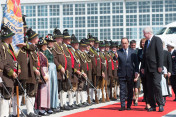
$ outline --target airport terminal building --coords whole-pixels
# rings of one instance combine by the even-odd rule
[[[40,36],[44,36],[49,33],[52,33],[55,27],[59,28],[62,32],[65,28],[69,30],[70,34],[74,33],[77,37],[79,39],[86,37],[89,32],[94,36],[98,36],[99,40],[110,39],[115,41],[119,40],[124,36],[130,39],[139,39],[143,38],[142,29],[148,26],[152,27],[155,33],[165,25],[172,22],[176,21],[176,0],[21,0],[21,6],[23,14],[27,15],[27,23],[29,28],[32,27]],[[6,0],[0,0],[0,6],[2,6],[1,11],[5,4]]]

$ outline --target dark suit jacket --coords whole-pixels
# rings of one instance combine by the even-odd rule
[[[158,71],[158,67],[163,67],[163,44],[160,38],[155,36],[153,36],[151,40],[148,49],[147,47],[148,41],[145,42],[144,51],[143,57],[143,61],[142,68],[146,70],[146,69],[150,71],[148,72],[156,72]]]
[[[128,49],[128,57],[126,61],[125,58],[125,53],[123,49],[121,49],[117,51],[118,55],[118,60],[119,64],[118,69],[118,76],[119,78],[123,77],[127,77],[125,76],[132,78],[132,77],[134,74],[134,72],[139,72],[138,60],[137,58],[136,51],[129,48]]]
[[[171,74],[174,75],[176,75],[176,50],[174,50],[171,56],[172,58],[172,70]]]
[[[167,69],[167,71],[171,73],[172,71],[172,62],[171,55],[168,51],[164,50],[163,53],[163,67],[164,65]]]

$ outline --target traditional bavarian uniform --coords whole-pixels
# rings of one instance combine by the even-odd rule
[[[82,101],[82,106],[88,106],[89,104],[87,102],[87,88],[88,84],[86,80],[89,80],[87,79],[88,77],[79,76],[81,77],[79,77],[78,90],[78,100],[80,103],[79,99],[83,100]],[[80,60],[80,65],[81,63],[80,68],[81,74],[86,74],[86,76],[87,76],[88,71],[89,69],[87,61],[86,62],[86,57],[85,52],[80,50],[76,50],[76,54],[78,55]],[[86,47],[85,40],[86,39],[82,39],[80,42],[80,45],[82,48]],[[79,93],[81,97],[80,99],[79,97]]]
[[[88,39],[86,39],[85,42],[86,46],[87,45],[85,52],[84,51],[85,55],[85,58],[87,62],[88,66],[88,70],[87,74],[89,82],[92,84],[93,84],[92,79],[92,62],[89,54],[90,54],[88,49],[87,51],[87,48],[90,48],[90,43]],[[88,83],[87,87],[87,91],[88,99],[87,99],[89,104],[90,104],[94,103],[92,102],[94,91],[93,87]]]
[[[15,81],[13,77],[12,76],[15,71],[16,75],[19,68],[20,70],[20,67],[18,65],[17,59],[15,54],[13,50],[11,45],[6,43],[6,40],[10,39],[15,35],[8,27],[4,26],[3,25],[1,32],[1,36],[2,42],[0,44],[0,52],[1,60],[5,61],[3,63],[4,67],[3,72],[2,74],[2,68],[1,71],[2,79],[5,86],[11,95],[10,95],[7,92],[4,88],[5,87],[2,87],[1,94],[3,97],[3,98],[0,103],[1,108],[0,106],[1,111],[0,116],[2,117],[6,116],[7,117],[9,116],[9,112],[10,98],[12,98],[11,96],[13,94],[14,90],[14,81]],[[3,69],[3,66],[2,67]]]
[[[98,87],[98,83],[100,78],[101,78],[102,74],[101,69],[101,60],[99,52],[99,48],[91,47],[89,53],[90,51],[90,55],[93,67],[92,65],[92,70],[93,74],[92,72],[93,76],[93,83],[95,87]],[[98,89],[96,90],[95,91],[95,103],[99,103],[98,97],[97,94],[97,90],[98,92],[101,90]],[[95,43],[99,43],[99,42],[97,38],[95,38]]]
[[[102,99],[101,97],[102,100],[100,101],[105,102],[105,98],[106,96],[106,101],[111,101],[109,100],[108,87],[107,89],[108,81],[108,62],[106,57],[105,56],[105,51],[103,51],[103,48],[105,48],[105,44],[101,41],[100,43],[100,47],[101,53],[100,52],[101,56],[102,67],[102,71],[105,75],[105,77],[103,77],[103,75],[101,81],[100,86],[102,94]]]
[[[69,99],[69,103],[71,103],[68,105],[71,105],[73,100],[72,99],[72,94],[71,96],[73,88],[73,87],[71,83],[72,78],[72,74],[74,67],[74,58],[69,48],[71,46],[66,44],[66,43],[63,43],[63,51],[64,51],[67,63],[67,67],[66,70],[65,68],[66,72],[64,76],[66,81],[64,85],[65,89],[66,88],[69,95],[68,94]],[[69,34],[67,29],[65,29],[63,33],[64,37],[63,39],[70,39],[71,41],[71,36]],[[69,107],[66,107],[66,102],[65,105],[64,104],[63,109],[71,110],[73,108]],[[63,98],[67,99],[66,98],[67,94],[65,93]]]
[[[115,100],[117,100],[117,89],[118,85],[117,87],[118,83],[118,78],[117,74],[118,64],[118,60],[116,55],[114,54],[117,53],[111,50],[110,52],[110,56],[111,55],[114,66],[114,69],[112,73],[113,75],[113,80],[111,81],[113,90],[112,91],[112,95]],[[111,49],[115,47],[116,49],[116,44],[113,42],[111,42],[111,47],[110,45]]]
[[[17,58],[21,67],[21,74],[19,75],[19,79],[24,88],[25,89],[28,96],[26,99],[27,114],[30,116],[37,116],[35,117],[39,116],[34,113],[34,111],[33,106],[34,108],[35,97],[37,92],[38,86],[38,81],[40,80],[40,76],[38,76],[35,74],[35,70],[40,70],[40,60],[39,58],[37,46],[34,44],[26,43],[26,46],[20,49],[18,56],[18,58]],[[34,39],[38,37],[38,33],[37,35],[32,29],[29,29],[26,34],[28,37],[28,41],[32,41]],[[20,95],[24,94],[24,92],[19,85],[19,93]]]
[[[61,72],[61,68],[65,68],[63,69],[67,70],[67,59],[63,49],[63,45],[64,44],[55,42],[54,45],[54,47],[50,48],[52,47],[49,47],[51,51],[53,54],[54,58],[54,62],[56,65],[57,71],[58,87],[58,92],[60,96],[59,95],[60,99],[61,109],[65,110],[69,110],[71,109],[67,106],[66,105],[66,100],[68,88],[67,87],[67,83],[63,73]],[[63,36],[60,31],[60,30],[56,28],[55,30],[54,28],[53,36],[54,40],[58,38],[63,38]]]

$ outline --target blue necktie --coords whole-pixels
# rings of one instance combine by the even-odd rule
[[[126,61],[128,56],[126,51],[128,51],[124,49],[125,55],[125,57]]]
[[[149,47],[150,41],[151,40],[148,40],[147,49]]]

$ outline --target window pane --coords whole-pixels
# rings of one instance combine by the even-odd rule
[[[38,16],[47,16],[48,14],[47,5],[39,5],[38,8]]]
[[[32,17],[36,16],[36,6],[26,6],[26,13],[27,17]]]
[[[98,37],[98,29],[89,29],[88,28],[87,33],[89,33],[94,37]]]
[[[48,19],[46,18],[38,18],[38,29],[47,29],[48,27]]]
[[[85,4],[75,4],[75,15],[85,15]]]
[[[76,29],[75,32],[75,36],[76,36],[78,40],[80,40],[86,37],[86,33],[85,29]]]
[[[60,18],[50,18],[50,28],[57,28],[55,27],[60,28]]]
[[[114,28],[113,31],[113,39],[118,40],[120,40],[123,36],[123,28]]]
[[[64,17],[63,20],[63,28],[73,28],[73,17]]]
[[[137,28],[126,28],[126,33],[128,34],[126,34],[128,39],[137,39]]]
[[[109,29],[100,29],[100,40],[102,40],[102,41],[106,39],[109,40],[111,40],[111,30]]]
[[[152,14],[152,25],[163,25],[163,14]]]
[[[98,14],[98,4],[96,3],[88,3],[87,6],[87,14]]]
[[[27,16],[26,21],[27,25],[29,28],[36,29],[36,19],[34,18],[28,18]]]
[[[75,27],[85,27],[85,17],[75,17]]]
[[[59,14],[60,10],[60,6],[58,5],[49,5],[50,15],[51,16],[59,16],[60,12]]]
[[[150,12],[150,1],[143,1],[139,2],[139,13],[145,13]]]
[[[100,3],[100,14],[110,14],[110,3]]]
[[[137,13],[137,2],[126,2],[126,13]]]
[[[64,5],[63,6],[63,15],[73,15],[73,4],[66,4]]]
[[[166,12],[171,11],[176,11],[176,0],[166,0],[165,3],[165,10]]]
[[[113,2],[112,5],[112,13],[123,13],[123,2]]]
[[[126,18],[126,25],[129,26],[137,26],[137,15],[127,15]]]
[[[88,27],[98,27],[98,16],[88,16],[87,19],[87,23]]]
[[[110,27],[111,20],[110,22],[110,16],[100,16],[100,27]]]
[[[175,21],[176,21],[176,13],[171,13],[169,14],[165,14],[165,23],[166,25]]]
[[[123,15],[114,15],[113,18],[113,26],[123,26]]]
[[[163,12],[163,1],[152,1],[152,12]]]
[[[139,15],[139,25],[142,26],[144,25],[145,27],[145,25],[148,26],[150,25],[150,15],[149,14],[147,15]]]

